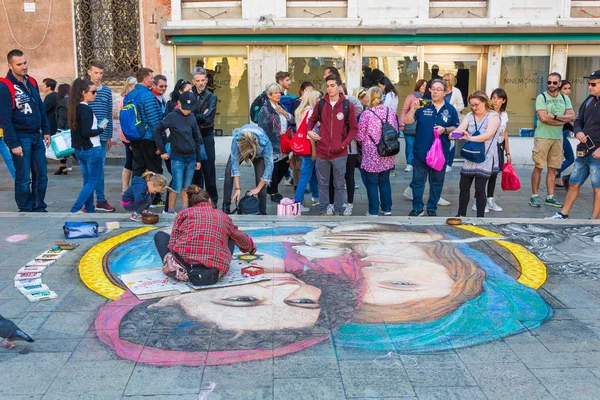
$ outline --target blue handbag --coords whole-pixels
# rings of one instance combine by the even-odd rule
[[[99,224],[93,220],[88,222],[65,222],[63,228],[64,234],[66,239],[93,238],[98,237],[98,232]]]
[[[472,162],[477,163],[484,163],[487,153],[485,149],[485,142],[477,142],[467,141],[463,146],[460,155],[465,159]],[[489,114],[483,119],[478,127],[474,116],[475,126],[476,130],[471,136],[475,137],[480,135],[480,129],[483,124],[487,119]]]

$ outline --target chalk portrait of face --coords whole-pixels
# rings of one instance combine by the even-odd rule
[[[202,290],[191,293],[144,301],[137,300],[129,291],[119,300],[101,308],[95,323],[99,338],[121,357],[158,365],[214,365],[262,359],[297,352],[332,337],[337,346],[379,351],[391,347],[407,352],[436,351],[473,345],[535,328],[552,315],[552,311],[536,291],[516,281],[520,272],[500,257],[490,257],[480,250],[490,244],[456,228],[408,227],[397,224],[356,223],[327,226],[281,227],[268,229],[249,227],[244,230],[255,240],[261,259],[252,262],[263,267],[272,280],[244,285]],[[123,244],[107,257],[107,268],[116,282],[119,274],[159,266],[161,262],[157,254],[147,251],[153,236],[144,235]],[[132,334],[150,329],[150,336]]]

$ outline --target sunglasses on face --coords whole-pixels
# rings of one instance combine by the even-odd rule
[[[597,83],[595,82],[588,82],[588,85],[592,87],[596,87]]]
[[[556,81],[547,81],[547,85],[559,85],[560,82]]]
[[[88,91],[94,95],[98,94],[97,93],[97,90]]]

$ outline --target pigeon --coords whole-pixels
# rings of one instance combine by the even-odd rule
[[[20,329],[18,327],[15,323],[10,320],[6,319],[0,315],[0,337],[6,339],[2,344],[5,347],[12,349],[17,346],[12,341],[19,340],[30,342],[35,342],[32,338]]]

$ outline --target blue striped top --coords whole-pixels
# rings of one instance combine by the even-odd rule
[[[111,89],[107,85],[102,85],[101,89],[97,89],[95,101],[88,103],[97,119],[99,125],[104,118],[108,119],[108,124],[106,128],[100,136],[101,141],[106,141],[112,137],[113,129],[113,121],[112,110],[113,102]]]

